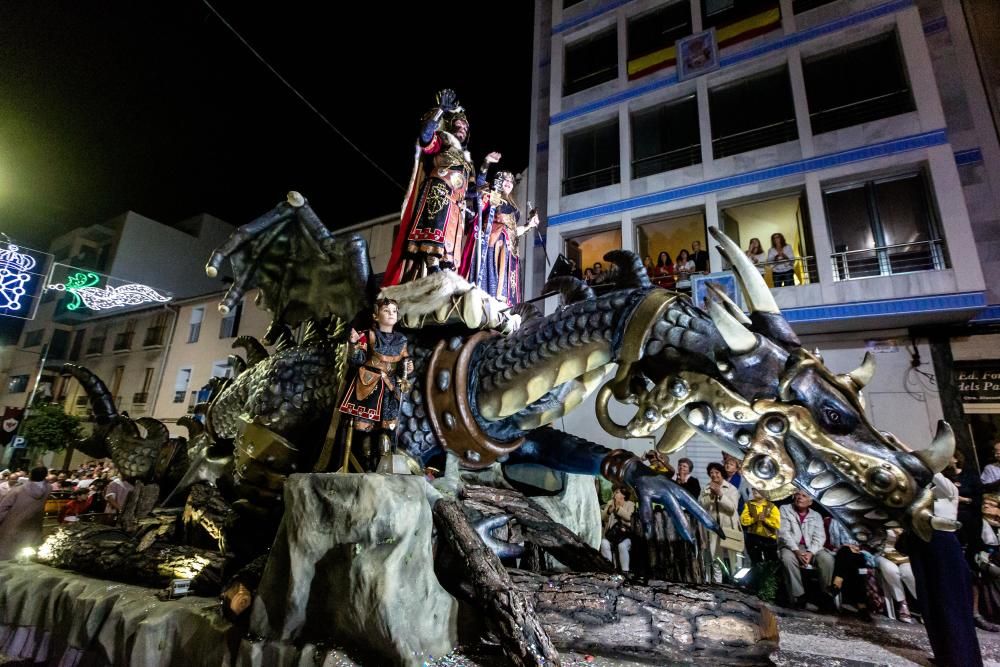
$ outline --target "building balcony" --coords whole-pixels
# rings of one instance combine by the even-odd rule
[[[566,196],[598,188],[616,184],[620,182],[620,166],[616,164],[609,167],[581,174],[571,176],[564,179],[562,185],[562,195]]]
[[[927,271],[939,271],[947,268],[942,240],[922,242],[881,246],[870,249],[857,250],[834,253],[831,257],[835,281],[850,280]]]

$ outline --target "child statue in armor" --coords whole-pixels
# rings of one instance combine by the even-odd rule
[[[413,370],[413,363],[408,354],[406,336],[394,330],[398,315],[398,303],[391,299],[378,299],[375,305],[374,326],[366,332],[351,331],[348,363],[356,369],[339,412],[353,417],[348,432],[354,431],[369,435],[381,432],[383,442],[390,440],[397,423],[401,392],[407,391],[409,385],[408,376]],[[375,444],[370,437],[365,437],[360,449],[364,459],[362,466],[369,471],[374,470],[382,449],[388,449],[388,442]],[[351,447],[349,437],[347,447]]]

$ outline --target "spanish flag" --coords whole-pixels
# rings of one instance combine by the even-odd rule
[[[736,22],[717,26],[716,35],[719,50],[752,38],[770,31],[780,26],[781,22],[780,9],[776,6]],[[670,46],[636,58],[629,61],[627,66],[628,78],[633,80],[676,64],[676,45]]]

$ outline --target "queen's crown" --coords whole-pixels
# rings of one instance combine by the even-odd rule
[[[18,273],[28,271],[36,265],[36,260],[32,256],[18,252],[19,246],[8,244],[6,248],[0,250],[0,270],[5,269],[8,271]]]

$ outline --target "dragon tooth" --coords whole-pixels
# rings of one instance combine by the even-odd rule
[[[839,507],[859,498],[859,494],[847,485],[836,485],[824,492],[820,498],[820,503],[827,507]]]

